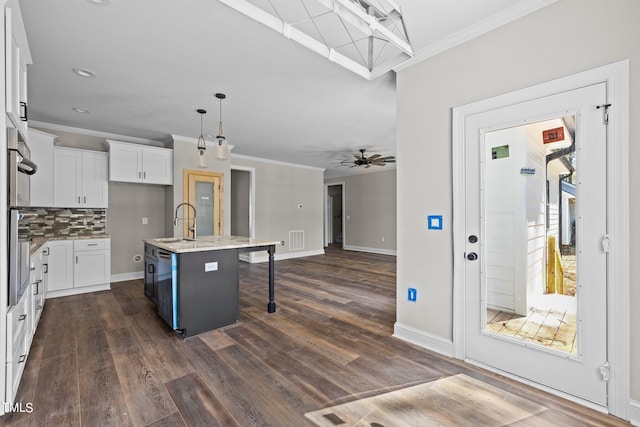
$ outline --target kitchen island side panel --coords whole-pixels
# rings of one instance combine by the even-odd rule
[[[178,257],[178,325],[184,338],[207,331],[236,323],[238,319],[239,304],[238,299],[238,249],[233,249],[180,253]]]

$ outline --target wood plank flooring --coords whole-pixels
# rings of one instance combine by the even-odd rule
[[[240,264],[240,323],[183,340],[165,325],[143,293],[142,280],[114,283],[110,291],[47,300],[16,400],[33,404],[33,413],[11,413],[0,418],[0,424],[7,426],[268,426],[316,426],[312,413],[361,401],[373,406],[379,419],[387,420],[386,425],[424,425],[435,420],[442,425],[477,425],[480,416],[489,425],[627,425],[615,419],[453,359],[446,358],[392,337],[395,314],[395,257],[329,249],[325,255],[276,262],[276,314],[267,314],[267,264]],[[486,417],[487,395],[497,411],[530,411],[517,418]],[[430,390],[428,397],[415,402],[407,390],[424,385]],[[339,414],[328,412],[320,418],[325,425],[343,425]],[[450,393],[439,380],[462,387],[453,376],[473,385]],[[413,410],[417,404],[433,409],[431,421]],[[467,396],[462,404],[456,395]]]

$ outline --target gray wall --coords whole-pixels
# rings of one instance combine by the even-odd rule
[[[358,249],[391,254],[395,253],[397,247],[396,192],[396,170],[392,169],[378,172],[367,173],[344,177],[327,179],[324,184],[344,182],[345,202],[343,209],[345,220],[344,240],[343,244],[346,249]]]
[[[165,186],[113,182],[109,182],[109,206],[107,210],[107,221],[106,231],[111,237],[111,274],[115,275],[140,272],[144,270],[144,262],[134,262],[133,256],[137,254],[144,256],[143,238],[165,237]],[[45,128],[41,130],[50,134],[59,135],[57,146],[77,148],[98,151],[107,151],[104,137],[94,136]],[[144,216],[149,221],[145,226],[141,223]]]
[[[255,180],[256,184],[255,195],[255,238],[262,239],[285,241],[285,245],[276,247],[276,256],[288,256],[292,253],[308,252],[319,253],[324,252],[323,231],[323,169],[300,166],[251,158],[243,156],[233,156],[232,161],[233,165],[243,166],[255,168]],[[301,250],[289,251],[289,230],[305,230],[305,248]],[[302,208],[297,207],[302,204]]]
[[[180,203],[184,201],[183,196],[183,174],[185,169],[199,170],[213,172],[219,172],[223,174],[223,234],[230,234],[231,229],[230,226],[231,219],[229,206],[231,205],[230,190],[230,183],[231,177],[230,168],[231,162],[230,157],[226,160],[215,160],[211,149],[206,150],[208,156],[208,166],[200,169],[197,165],[197,157],[196,140],[191,138],[183,137],[173,135],[173,162],[174,178],[173,187],[168,187],[166,197],[166,205],[165,209],[166,215],[165,223],[167,235],[182,237],[183,233],[183,225],[180,221],[175,227],[173,224],[173,218],[175,214],[175,207]]]
[[[235,236],[241,236],[250,237],[250,225],[249,221],[250,209],[250,172],[241,170],[231,170],[231,234]]]
[[[397,321],[429,335],[451,342],[453,314],[452,203],[451,108],[630,58],[630,118],[636,117],[640,107],[640,28],[637,23],[640,12],[640,2],[633,0],[561,0],[536,12],[400,72],[397,77],[398,159],[398,215],[402,222],[398,224],[398,295],[404,296],[404,290],[410,285],[427,297],[416,303],[408,303],[403,297],[397,301]],[[631,361],[640,360],[640,311],[631,309]],[[440,234],[425,233],[425,216],[431,212],[444,214],[444,229]],[[630,162],[640,158],[640,147],[632,142],[640,140],[640,124],[635,120],[630,121]],[[631,363],[631,397],[636,401],[640,401],[640,363]],[[640,206],[640,192],[630,191],[630,218],[637,218]],[[640,183],[640,170],[630,167],[630,189],[637,188]],[[640,305],[640,288],[631,283],[631,307]],[[632,243],[640,238],[640,228],[637,221],[632,221],[629,239]],[[636,263],[631,265],[630,278],[640,277],[640,264]],[[631,244],[630,260],[636,259],[637,248]]]

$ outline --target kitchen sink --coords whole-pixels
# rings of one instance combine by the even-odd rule
[[[159,241],[157,242],[168,243],[189,242],[194,242],[195,240],[191,238],[160,238],[155,240]]]

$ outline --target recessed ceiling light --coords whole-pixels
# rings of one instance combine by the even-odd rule
[[[86,0],[90,3],[100,6],[107,6],[110,4],[110,0]]]
[[[73,68],[72,71],[76,74],[82,77],[89,78],[94,78],[96,77],[96,73],[88,69],[80,68]]]
[[[90,111],[82,108],[74,107],[73,106],[72,110],[78,113],[86,114],[90,113]]]

